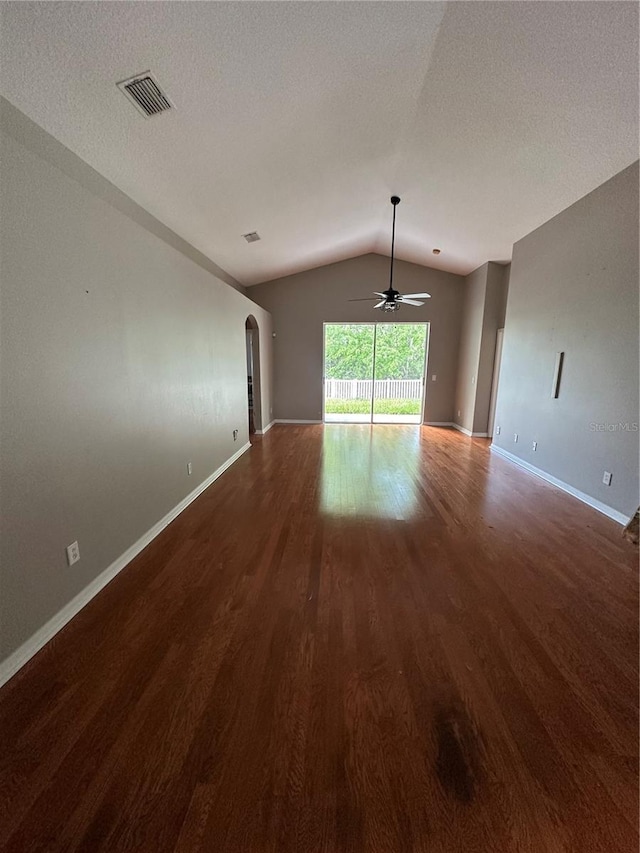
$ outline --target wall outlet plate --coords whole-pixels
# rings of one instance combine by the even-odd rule
[[[67,545],[66,551],[67,561],[69,566],[73,565],[80,560],[79,543],[75,541],[68,546]]]
[[[609,472],[605,471],[603,475],[602,481],[604,485],[609,486],[611,485],[612,477],[612,476],[611,472]]]
[[[518,437],[519,437],[518,433],[514,433],[514,443],[517,443],[518,441]]]
[[[190,475],[192,474],[192,464],[193,463],[189,462],[187,464],[187,474]]]
[[[532,443],[532,447],[533,451],[537,451],[537,441],[533,441]]]
[[[499,435],[501,434],[501,428],[502,427],[498,426],[496,428],[496,434]]]

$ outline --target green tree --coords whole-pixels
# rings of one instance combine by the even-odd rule
[[[327,378],[336,379],[368,379],[372,378],[373,362],[373,345],[374,329],[373,325],[357,324],[332,324],[325,327],[325,368]]]
[[[426,329],[424,324],[394,324],[378,324],[376,340],[376,379],[419,379],[423,376],[425,355]]]
[[[377,324],[376,347],[376,379],[419,379],[423,376],[426,338],[426,328],[424,324],[401,323]],[[325,362],[327,379],[371,379],[373,369],[374,326],[365,324],[330,324],[325,327]]]

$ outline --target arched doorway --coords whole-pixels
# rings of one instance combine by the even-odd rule
[[[250,435],[262,431],[261,392],[260,373],[260,352],[259,329],[256,319],[253,315],[248,315],[245,325],[246,339],[247,374],[248,414],[249,431]]]

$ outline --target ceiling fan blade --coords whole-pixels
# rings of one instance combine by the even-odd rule
[[[386,298],[387,294],[383,292],[374,292],[375,295],[382,298]]]
[[[374,306],[373,305],[374,309],[382,307],[386,303],[386,299],[383,299]]]
[[[364,298],[352,299],[346,300],[350,302],[361,301],[377,301],[377,297],[371,297],[369,298]]]
[[[426,293],[411,293],[409,294],[405,294],[404,293],[403,298],[419,298],[417,299],[426,298],[430,298],[430,294]]]
[[[403,297],[399,297],[398,301],[402,304],[407,304],[415,306],[420,306],[424,304],[424,302],[406,298],[406,297],[401,296]]]

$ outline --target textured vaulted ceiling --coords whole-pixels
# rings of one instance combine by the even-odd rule
[[[508,261],[514,242],[628,165],[638,157],[638,5],[624,2],[341,2],[148,2],[52,3],[2,2],[0,86],[6,98],[131,197],[245,285],[370,251],[388,253],[392,193],[399,193],[397,250],[401,258],[463,274],[489,260]],[[176,110],[146,121],[116,88],[115,82],[151,68],[175,104]],[[258,230],[262,242],[247,245],[240,234]]]

